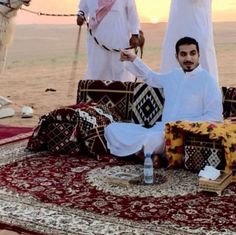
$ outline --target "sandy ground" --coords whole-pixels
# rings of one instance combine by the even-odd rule
[[[17,25],[13,43],[9,49],[7,67],[5,72],[0,75],[0,95],[10,99],[14,102],[9,106],[16,110],[16,115],[10,118],[0,119],[0,124],[19,126],[35,126],[40,116],[45,113],[62,106],[74,104],[76,101],[76,92],[78,80],[82,79],[86,69],[86,49],[85,45],[86,35],[86,28],[83,27],[81,36],[76,76],[72,77],[72,65],[75,57],[74,55],[78,32],[78,27],[75,25]],[[214,26],[215,42],[217,54],[220,78],[220,85],[229,86],[236,86],[236,29],[236,23],[216,23]],[[143,60],[153,69],[158,70],[160,64],[161,48],[166,25],[163,22],[158,24],[144,24],[142,28],[145,34],[146,41]],[[25,105],[30,106],[34,109],[34,114],[32,118],[25,119],[21,118],[21,108]],[[57,90],[45,92],[49,88]]]
[[[0,233],[0,235],[15,235],[20,234],[12,231],[6,230],[5,230],[1,230]]]

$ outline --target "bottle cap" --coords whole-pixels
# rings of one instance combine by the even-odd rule
[[[148,153],[144,156],[147,158],[151,158],[151,154],[149,153]]]

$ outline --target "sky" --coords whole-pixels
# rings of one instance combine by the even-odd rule
[[[167,21],[168,17],[169,10],[170,0],[136,0],[137,7],[141,22],[147,22],[156,23],[160,22]],[[72,14],[76,13],[79,0],[32,0],[30,7],[26,8],[35,12],[62,14]],[[63,17],[41,16],[21,10],[17,14],[16,20],[17,24],[75,24],[75,17]],[[236,0],[212,0],[213,6],[213,10],[212,15],[213,21],[217,22],[222,21],[236,21]]]

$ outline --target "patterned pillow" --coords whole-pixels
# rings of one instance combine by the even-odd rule
[[[47,137],[48,141],[47,142],[48,148],[52,153],[56,153],[74,155],[84,151],[82,151],[82,145],[81,141],[71,141],[71,136],[74,130],[75,125],[71,123],[63,122],[62,123],[58,122],[53,122],[48,125],[47,130]]]
[[[97,126],[97,127],[90,129],[88,132],[84,133],[82,137],[84,141],[86,147],[89,153],[95,156],[96,156],[97,159],[99,159],[99,155],[102,155],[108,152],[108,151],[105,138],[104,135],[104,130],[105,126]]]
[[[81,141],[71,141],[72,134],[77,132],[77,122],[78,118],[75,111],[78,108],[87,108],[91,105],[81,103],[80,105],[74,106],[65,107],[54,110],[40,117],[39,124],[34,130],[32,135],[29,139],[27,146],[28,149],[32,151],[45,151],[45,150],[60,154],[75,154],[81,151]]]
[[[113,110],[101,105],[95,106],[95,105],[79,103],[78,105],[57,109],[41,117],[40,123],[34,132],[28,143],[28,149],[34,151],[48,150],[53,153],[74,155],[80,153],[89,153],[93,155],[101,154],[107,152],[104,136],[104,127],[111,123],[111,122],[120,120],[119,116]]]
[[[222,87],[223,99],[223,114],[224,118],[233,117],[235,117],[236,115],[236,88],[232,87]]]
[[[47,139],[47,134],[46,129],[42,128],[40,123],[34,130],[32,134],[29,138],[29,140],[27,144],[27,148],[28,150],[36,152],[48,150]],[[40,133],[39,131],[40,128]]]
[[[157,121],[161,121],[162,115],[164,100],[163,90],[158,88],[153,88],[143,83],[144,84],[139,84],[134,90],[134,99],[132,107],[132,121],[135,123],[142,124],[150,126],[154,125]]]
[[[97,104],[101,104],[107,106],[105,107],[113,108],[116,113],[120,116],[122,121],[131,121],[132,114],[132,110],[133,96],[134,88],[141,83],[129,82],[112,81],[94,80],[82,80],[78,82],[77,99],[77,103],[84,102],[93,102]]]
[[[168,168],[178,168],[183,166],[184,162],[184,146],[185,132],[179,128],[178,128],[172,123],[167,123],[165,126],[165,153],[168,163]]]
[[[118,115],[111,109],[109,109],[102,105],[97,105],[99,106],[91,106],[88,108],[83,109],[78,109],[76,110],[79,122],[79,130],[82,134],[96,127],[100,126],[104,126],[114,121],[119,121],[120,119]]]
[[[114,121],[119,121],[120,119],[116,113],[112,109],[108,109],[108,108],[102,105],[99,105],[95,107],[89,107],[91,108],[85,110],[79,111],[79,130],[81,139],[83,140],[87,149],[90,154],[98,156],[98,155],[102,154],[107,153],[106,140],[105,142],[104,133],[104,127],[105,127],[110,123]]]
[[[224,170],[225,168],[226,163],[225,159],[224,148],[221,143],[221,140],[210,140],[208,136],[206,135],[200,135],[196,134],[188,133],[185,138],[185,149],[184,164],[185,168],[193,172],[198,172],[203,169],[206,165],[212,166],[220,170]]]

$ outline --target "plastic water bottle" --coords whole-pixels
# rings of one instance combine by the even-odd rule
[[[144,183],[147,184],[152,184],[154,183],[153,168],[153,162],[151,156],[151,154],[147,154],[145,155],[144,166]]]

